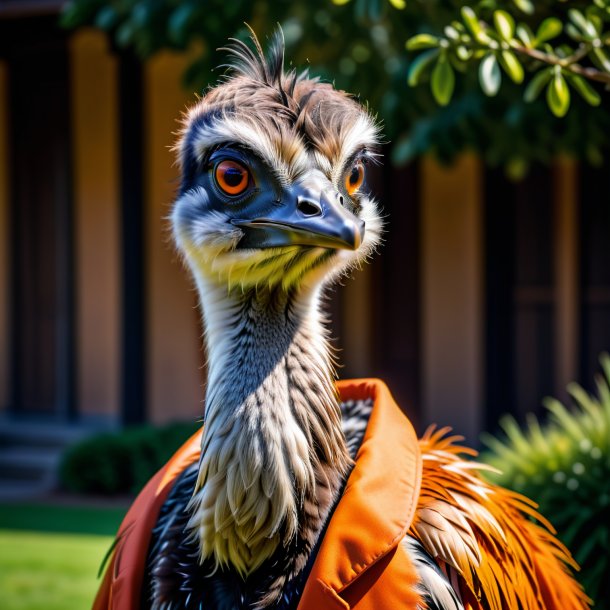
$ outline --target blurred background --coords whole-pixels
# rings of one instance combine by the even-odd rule
[[[340,377],[381,376],[421,432],[431,421],[450,426],[477,447],[481,431],[497,433],[500,416],[511,413],[520,425],[531,412],[546,419],[541,399],[551,395],[568,402],[567,385],[575,381],[592,392],[600,353],[610,348],[610,120],[608,80],[585,77],[593,92],[577,82],[569,62],[610,75],[608,2],[472,2],[481,24],[490,23],[491,40],[514,50],[522,70],[470,27],[462,2],[382,0],[246,1],[161,0],[0,0],[0,497],[14,502],[0,505],[0,527],[27,529],[47,522],[24,498],[41,498],[49,525],[71,523],[77,533],[112,534],[126,502],[122,494],[134,492],[195,426],[203,411],[205,364],[196,294],[173,248],[166,219],[177,187],[177,170],[171,150],[180,113],[223,74],[221,47],[230,36],[244,37],[247,21],[263,41],[280,22],[286,39],[286,61],[359,96],[384,123],[384,163],[370,180],[387,216],[385,244],[373,263],[331,294],[332,328],[340,351]],[[523,69],[535,81],[549,64],[555,70],[537,90],[524,94]],[[32,595],[31,581],[13,572],[8,589]],[[61,479],[63,489],[96,494],[94,500],[75,501],[55,492]],[[478,62],[493,53],[500,54],[488,80]],[[514,24],[505,32],[496,11],[507,11]],[[61,594],[58,608],[82,607]],[[21,538],[10,549],[25,548]],[[116,494],[100,501],[100,492]]]

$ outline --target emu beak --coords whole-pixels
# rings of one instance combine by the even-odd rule
[[[288,192],[288,201],[277,205],[263,216],[250,219],[234,219],[230,222],[244,230],[244,234],[238,246],[240,248],[266,248],[296,245],[355,250],[359,248],[364,238],[365,223],[345,208],[342,204],[343,198],[321,173],[292,186]]]

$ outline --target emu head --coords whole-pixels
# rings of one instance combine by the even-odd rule
[[[229,289],[278,288],[289,291],[304,285],[315,286],[326,278],[341,275],[370,255],[379,242],[381,223],[377,207],[366,191],[367,165],[375,160],[378,129],[369,113],[349,95],[304,73],[284,72],[283,37],[278,30],[266,59],[256,36],[251,38],[254,49],[236,39],[225,49],[231,55],[230,75],[220,84],[209,90],[185,116],[177,147],[182,179],[172,218],[175,239],[198,280],[228,285]]]

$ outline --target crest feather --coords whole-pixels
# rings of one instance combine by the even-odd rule
[[[250,38],[253,48],[243,41],[235,38],[230,38],[230,43],[225,47],[218,49],[227,53],[232,61],[222,66],[228,68],[234,75],[246,77],[271,87],[279,87],[281,93],[285,95],[282,89],[281,85],[284,74],[284,38],[282,29],[278,26],[272,36],[267,56],[265,54],[258,38],[250,26],[246,24],[250,34]]]

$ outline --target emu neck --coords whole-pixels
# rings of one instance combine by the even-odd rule
[[[244,295],[200,286],[209,359],[209,372],[201,462],[196,492],[191,503],[192,516],[189,526],[199,540],[202,560],[212,559],[217,566],[231,566],[244,576],[255,570],[281,546],[312,547],[350,463],[341,427],[340,411],[334,387],[333,369],[319,312],[317,293],[290,295],[283,292],[254,292]]]

